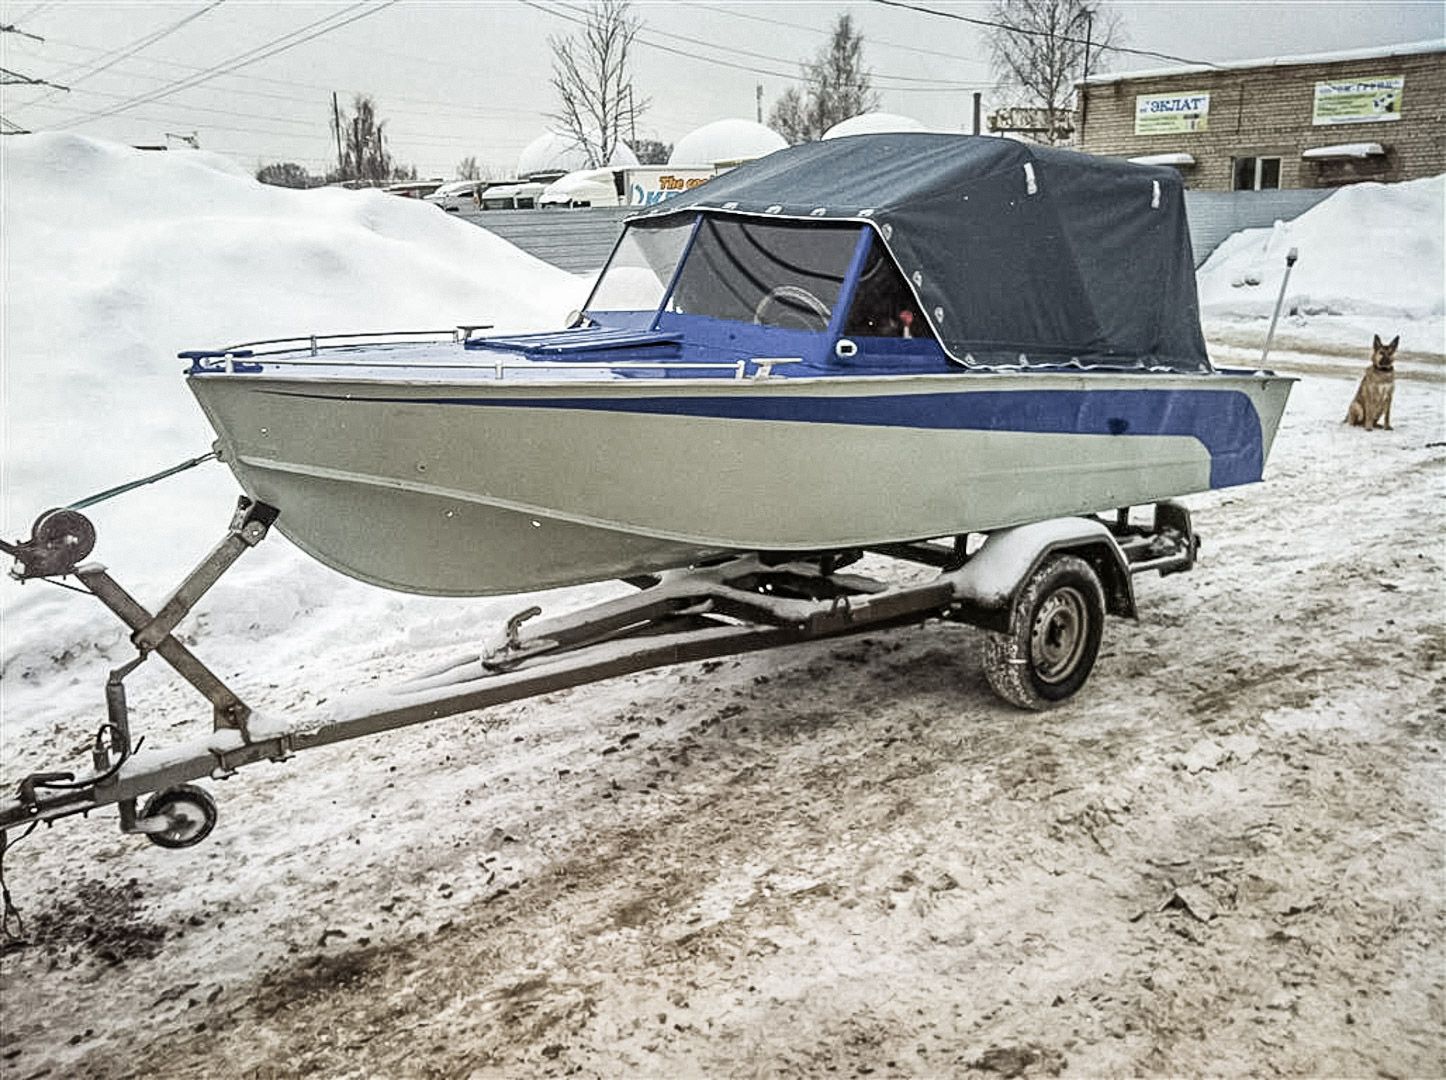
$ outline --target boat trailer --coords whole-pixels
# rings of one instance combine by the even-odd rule
[[[30,773],[0,805],[0,859],[10,831],[116,804],[122,829],[168,848],[188,847],[207,837],[216,822],[216,802],[195,780],[228,778],[243,766],[263,761],[282,762],[301,751],[645,670],[940,619],[980,626],[989,632],[984,670],[996,693],[1020,707],[1042,709],[1072,696],[1087,679],[1097,653],[1105,613],[1135,617],[1132,576],[1144,572],[1175,573],[1193,566],[1199,546],[1187,509],[1175,502],[1156,503],[1150,525],[1133,525],[1127,508],[1108,521],[1095,517],[1062,518],[984,534],[871,548],[869,553],[937,569],[938,574],[918,584],[898,584],[846,571],[865,551],[734,555],[689,568],[628,580],[637,593],[548,619],[534,606],[517,614],[480,650],[412,678],[391,690],[361,693],[329,706],[324,715],[291,720],[256,713],[174,636],[176,626],[239,557],[264,539],[280,514],[275,508],[243,497],[224,537],[154,614],[142,606],[99,564],[82,562],[94,548],[95,530],[86,516],[73,509],[50,510],[35,522],[30,540],[0,545],[17,562],[11,576],[23,580],[74,578],[131,629],[137,656],[111,672],[105,686],[105,717],[94,735],[89,772],[59,770]],[[165,749],[145,748],[132,730],[124,679],[153,654],[165,661],[211,704],[211,731]]]

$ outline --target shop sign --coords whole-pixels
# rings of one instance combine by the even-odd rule
[[[1404,75],[1379,78],[1342,81],[1325,81],[1315,83],[1313,125],[1386,122],[1400,120],[1404,89]]]
[[[1208,131],[1208,120],[1210,96],[1209,92],[1184,92],[1167,94],[1137,95],[1134,134],[1139,135],[1176,134]]]

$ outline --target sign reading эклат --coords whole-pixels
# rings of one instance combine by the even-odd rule
[[[1404,75],[1374,79],[1316,82],[1312,125],[1323,125],[1394,121],[1400,119],[1404,87]]]
[[[1137,95],[1134,134],[1139,135],[1174,134],[1208,131],[1209,92],[1185,92],[1167,94]]]

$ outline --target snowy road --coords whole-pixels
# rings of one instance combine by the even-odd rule
[[[68,821],[12,850],[5,867],[33,944],[0,959],[4,1076],[362,1076],[980,1074],[1440,1075],[1446,1066],[1443,1038],[1442,761],[1446,703],[1446,395],[1440,381],[1401,381],[1394,433],[1342,427],[1355,376],[1307,375],[1295,392],[1264,484],[1192,499],[1207,546],[1194,574],[1140,581],[1140,623],[1111,622],[1098,671],[1077,701],[1041,717],[999,705],[982,682],[978,632],[939,625],[638,676],[259,768],[217,787],[222,823],[203,846],[175,854],[117,836],[109,821]],[[273,686],[249,686],[240,653],[238,682],[267,707],[303,708],[358,677],[347,663],[268,668]],[[202,722],[182,692],[157,682],[146,724],[162,739]],[[6,757],[7,772],[77,754],[88,720]],[[350,661],[399,670],[414,663],[357,654]]]

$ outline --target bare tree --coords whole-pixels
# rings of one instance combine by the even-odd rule
[[[338,166],[338,179],[378,184],[401,179],[415,179],[415,170],[395,165],[385,142],[385,122],[379,118],[375,101],[368,94],[354,97],[352,114],[342,113],[333,118],[333,128],[341,147],[341,156]]]
[[[617,146],[633,133],[638,118],[645,112],[650,102],[635,95],[629,64],[631,48],[642,22],[632,14],[630,0],[597,0],[589,6],[580,33],[569,37],[550,36],[549,43],[553,53],[552,85],[558,95],[559,111],[549,114],[560,130],[586,152],[589,168],[608,165]]]
[[[791,145],[819,138],[831,127],[842,121],[878,107],[878,96],[871,88],[871,74],[863,65],[863,37],[854,27],[850,14],[845,13],[838,16],[829,42],[810,63],[804,65],[805,89],[791,88],[781,96],[770,111],[769,122]]]
[[[1122,35],[1118,15],[1100,3],[1091,6],[1084,0],[997,0],[991,14],[994,21],[1004,25],[989,33],[994,69],[1008,97],[1034,115],[1029,132],[1049,144],[1069,141],[1073,131],[1073,97],[1076,81],[1101,69],[1101,58],[1106,47],[1121,43]]]
[[[482,171],[475,156],[469,156],[458,162],[455,172],[457,180],[482,180]]]

